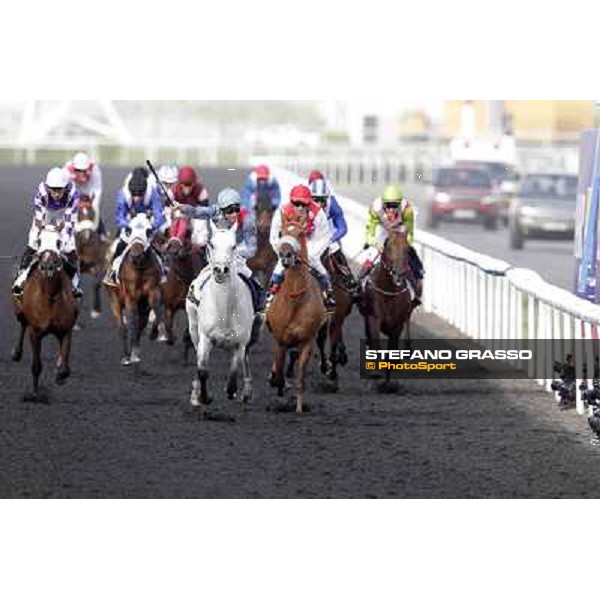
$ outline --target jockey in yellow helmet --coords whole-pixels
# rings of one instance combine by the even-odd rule
[[[421,261],[412,245],[414,237],[414,212],[412,204],[403,194],[400,188],[395,185],[390,185],[385,188],[382,196],[375,199],[369,208],[365,232],[366,238],[364,260],[358,276],[359,281],[363,281],[375,264],[382,253],[387,235],[386,230],[382,225],[385,220],[394,221],[401,217],[409,246],[408,262],[415,279],[415,294],[414,305],[419,305],[422,292],[422,283],[424,271]]]

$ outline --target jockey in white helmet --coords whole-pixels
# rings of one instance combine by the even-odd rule
[[[46,224],[53,223],[59,228],[62,242],[61,249],[66,271],[72,279],[73,292],[76,297],[81,297],[82,292],[79,286],[78,260],[76,251],[74,235],[74,222],[79,199],[79,195],[66,170],[56,166],[49,171],[44,181],[39,184],[33,199],[34,207],[34,218],[29,233],[28,244],[22,257],[20,265],[20,270],[12,288],[13,293],[17,295],[22,293],[32,262],[37,250],[37,243],[39,232]]]

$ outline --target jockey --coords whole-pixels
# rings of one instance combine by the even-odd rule
[[[66,170],[58,166],[49,171],[44,181],[39,184],[33,200],[34,204],[34,219],[29,232],[28,244],[21,260],[19,273],[12,287],[13,293],[17,295],[21,294],[37,249],[37,242],[39,231],[45,224],[55,222],[60,231],[62,244],[61,250],[65,264],[65,270],[72,280],[73,291],[74,297],[82,297],[82,292],[79,286],[78,260],[75,246],[74,231],[74,221],[79,199],[79,195]]]
[[[308,185],[312,184],[315,180],[321,179],[322,180],[326,180],[326,179],[323,173],[317,170],[313,170],[309,175],[308,180]]]
[[[174,199],[177,205],[183,204],[193,206],[208,207],[209,197],[208,190],[198,176],[195,170],[190,166],[185,166],[179,169],[177,182],[173,188]],[[195,219],[192,222],[192,231],[191,242],[194,247],[199,248],[205,247],[208,242],[209,233],[207,224],[205,220]]]
[[[270,235],[270,242],[275,251],[277,251],[281,234],[282,222],[283,215],[290,216],[296,214],[301,217],[306,217],[306,228],[308,259],[310,267],[314,270],[323,291],[326,310],[332,312],[335,308],[335,300],[331,280],[327,271],[321,261],[321,256],[331,243],[331,233],[328,220],[323,210],[313,201],[310,189],[303,185],[297,185],[290,191],[290,202],[282,206],[274,215]],[[279,290],[284,278],[284,269],[280,259],[279,259],[272,274],[267,301],[267,308]]]
[[[64,167],[68,172],[72,182],[81,197],[87,196],[91,200],[95,218],[94,217],[95,228],[103,242],[108,239],[107,231],[101,215],[102,177],[99,165],[94,163],[84,152],[79,152],[74,155],[72,160],[67,162]]]
[[[150,185],[148,171],[143,167],[136,167],[126,179],[126,185],[118,192],[115,215],[118,237],[111,247],[109,256],[111,261],[111,266],[104,279],[104,284],[116,286],[115,261],[127,247],[127,243],[123,237],[124,231],[128,226],[130,218],[142,212],[146,213],[150,218],[154,234],[165,225],[166,221],[158,190]],[[160,283],[166,282],[166,271],[158,252],[156,253],[163,270],[163,278]]]
[[[309,185],[313,201],[321,207],[328,219],[331,232],[331,242],[329,246],[329,252],[341,269],[342,273],[355,297],[358,295],[358,285],[347,262],[347,260],[341,248],[341,239],[347,234],[347,225],[343,211],[336,198],[332,193],[327,181],[322,177],[314,177]],[[322,175],[314,170],[311,177],[315,174]]]
[[[414,213],[412,204],[403,194],[399,187],[395,185],[390,185],[385,188],[383,195],[373,201],[369,209],[366,230],[365,259],[358,276],[359,281],[363,280],[368,274],[383,251],[386,235],[386,231],[382,224],[384,220],[394,221],[400,217],[404,226],[409,246],[408,255],[409,266],[415,278],[415,297],[412,304],[416,306],[421,303],[422,283],[424,272],[423,266],[421,261],[412,245],[414,234]]]
[[[262,165],[258,166],[248,175],[241,193],[242,205],[254,211],[256,206],[257,195],[261,193],[267,193],[270,197],[273,209],[278,208],[281,200],[281,193],[279,183],[275,177],[271,175],[269,167]]]
[[[250,288],[255,312],[261,312],[264,294],[262,286],[254,277],[246,262],[255,255],[257,250],[257,235],[255,219],[250,211],[246,208],[241,206],[241,198],[238,192],[231,188],[225,188],[219,193],[216,206],[187,208],[183,210],[194,219],[213,219],[217,226],[234,230],[236,238],[236,261],[237,273]],[[195,280],[199,290],[211,275],[211,269],[208,264]]]

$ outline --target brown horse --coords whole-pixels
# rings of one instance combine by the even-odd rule
[[[271,385],[278,388],[278,397],[283,397],[285,383],[283,371],[287,350],[294,347],[298,352],[297,367],[295,379],[296,412],[302,412],[304,402],[306,369],[311,356],[314,340],[319,329],[327,317],[320,287],[315,277],[311,274],[308,265],[305,229],[305,222],[284,217],[282,224],[282,232],[278,252],[285,270],[285,277],[280,289],[266,313],[266,323],[274,338],[274,359],[271,375]]]
[[[189,219],[175,211],[168,234],[168,238],[164,251],[169,267],[169,271],[166,283],[162,285],[162,299],[164,310],[165,341],[169,345],[173,345],[175,340],[173,326],[175,315],[180,310],[185,311],[187,294],[191,283],[198,273],[195,268],[191,238],[191,229]],[[184,332],[184,358],[186,361],[189,349],[193,347],[187,325]],[[158,319],[154,322],[153,329],[158,326]]]
[[[388,337],[388,349],[399,349],[400,338],[405,326],[408,327],[412,309],[411,294],[408,285],[415,285],[408,263],[408,245],[405,233],[395,222],[386,227],[388,233],[380,261],[372,271],[366,282],[361,310],[365,320],[365,327],[368,347],[373,347],[373,342],[379,340],[380,332]],[[389,371],[386,371],[385,389],[389,388]]]
[[[273,270],[277,261],[277,256],[270,243],[270,232],[274,209],[273,208],[272,201],[268,193],[264,193],[257,196],[256,209],[257,243],[257,251],[254,257],[248,260],[248,267],[252,270],[254,275],[263,286],[267,287]]]
[[[161,267],[150,241],[152,231],[149,219],[144,213],[140,213],[131,220],[129,228],[128,247],[124,252],[119,271],[120,286],[107,286],[111,309],[123,343],[122,365],[127,366],[141,361],[140,352],[140,338],[147,324],[150,310],[154,311],[159,322],[162,315],[161,290],[160,284],[161,276]],[[126,328],[123,320],[126,316]]]
[[[344,366],[347,362],[346,348],[343,339],[343,325],[345,320],[351,313],[353,302],[352,291],[347,283],[343,267],[337,263],[335,256],[327,251],[322,258],[323,264],[326,268],[332,280],[336,303],[336,308],[334,313],[327,322],[320,329],[317,338],[317,344],[319,349],[321,372],[326,375],[337,392],[338,384],[337,364]],[[327,341],[329,341],[329,357],[327,357],[326,348]]]
[[[80,198],[75,229],[75,239],[81,274],[89,273],[95,278],[93,308],[91,312],[91,318],[98,318],[101,313],[101,306],[100,291],[101,283],[107,268],[106,257],[108,252],[109,242],[101,240],[95,226],[95,212],[93,208],[91,198],[84,196]]]
[[[31,369],[33,380],[33,399],[37,401],[39,392],[39,378],[42,370],[41,351],[42,339],[47,335],[52,334],[57,338],[59,345],[59,354],[56,366],[56,382],[62,384],[70,375],[69,359],[72,333],[78,314],[78,305],[73,296],[71,280],[65,272],[60,250],[61,244],[59,233],[54,226],[48,225],[41,230],[36,262],[24,287],[22,297],[13,297],[13,304],[16,317],[20,324],[20,330],[17,343],[12,354],[13,361],[21,360],[25,332],[28,328],[31,343],[33,359]]]

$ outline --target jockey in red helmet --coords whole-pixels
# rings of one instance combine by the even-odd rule
[[[323,290],[326,309],[332,312],[335,308],[335,301],[331,281],[328,273],[321,261],[321,256],[331,243],[331,234],[327,218],[323,210],[313,201],[310,189],[304,185],[297,185],[290,191],[290,202],[285,204],[274,214],[270,236],[270,242],[276,253],[278,249],[283,215],[292,216],[296,214],[306,218],[306,230],[305,228],[309,264],[317,274],[317,278]],[[284,271],[282,263],[279,259],[270,280],[269,295],[267,299],[267,308],[272,301],[274,295],[278,292],[284,277]]]

